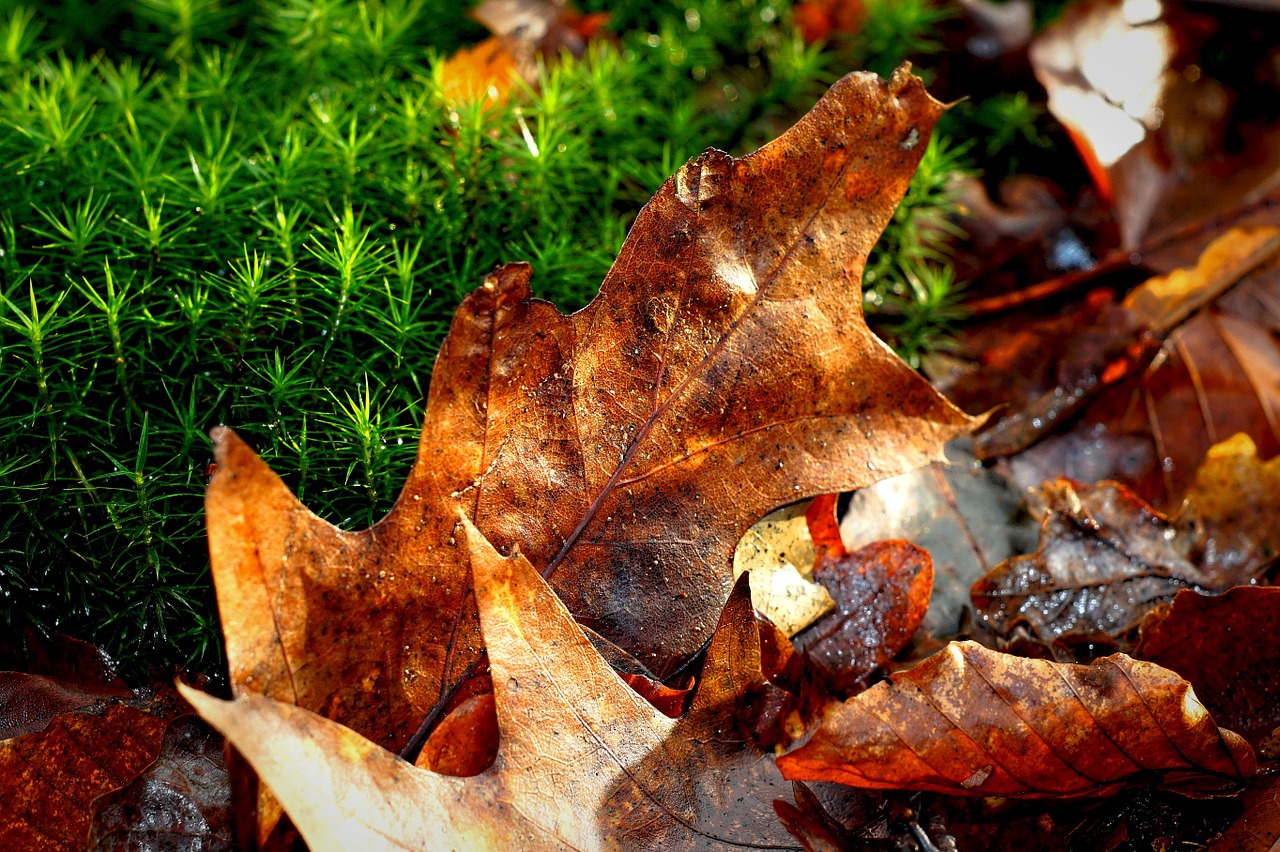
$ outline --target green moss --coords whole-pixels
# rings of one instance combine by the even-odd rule
[[[610,3],[620,44],[600,42],[582,60],[563,59],[505,105],[449,105],[439,93],[443,57],[484,35],[450,0],[137,1],[13,6],[0,25],[0,508],[0,612],[90,638],[137,666],[172,661],[209,669],[221,656],[201,518],[210,426],[225,422],[239,430],[312,508],[345,528],[369,525],[388,509],[412,461],[434,354],[456,303],[499,261],[527,259],[535,265],[535,289],[568,311],[584,304],[604,276],[637,209],[677,165],[706,146],[754,148],[811,105],[850,54],[804,46],[792,32],[785,2]],[[942,144],[874,263],[883,296],[909,279],[893,271],[935,253],[928,221],[943,221],[945,178],[958,162]]]

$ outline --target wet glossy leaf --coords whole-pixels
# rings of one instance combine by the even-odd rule
[[[933,580],[933,566],[928,552],[906,541],[890,540],[868,545],[846,556],[819,561],[814,577],[824,584],[836,602],[836,611],[823,617],[794,639],[797,648],[803,652],[809,665],[834,689],[847,692],[903,649],[916,631],[927,611]]]
[[[776,761],[786,778],[830,780],[862,788],[929,790],[975,796],[1056,797],[1098,794],[1114,790],[1126,781],[1148,773],[1172,773],[1180,784],[1212,789],[1229,787],[1254,774],[1256,762],[1251,746],[1234,733],[1218,728],[1187,682],[1162,667],[1116,655],[1082,666],[1027,659],[992,651],[972,642],[962,642],[848,700],[826,718],[810,741]]]
[[[223,739],[196,716],[186,715],[175,719],[165,732],[158,757],[129,784],[94,801],[89,850],[127,850],[131,852],[167,852],[171,850],[218,852],[236,849],[231,816],[231,789],[223,754]]]
[[[868,252],[905,189],[941,108],[904,69],[887,82],[865,74],[846,77],[794,129],[756,154],[738,160],[712,150],[684,166],[641,212],[596,301],[570,318],[530,296],[528,266],[503,266],[461,305],[435,367],[417,461],[392,513],[368,531],[342,532],[308,512],[254,453],[227,429],[214,432],[218,467],[207,496],[211,558],[235,691],[255,690],[336,719],[390,749],[402,748],[428,712],[477,667],[482,644],[457,517],[460,510],[503,550],[518,545],[580,620],[629,652],[659,676],[668,675],[705,645],[730,584],[732,550],[751,523],[775,507],[807,496],[856,487],[926,463],[972,423],[906,367],[864,326],[856,283]]]
[[[1038,552],[1002,563],[972,586],[972,604],[983,624],[1000,635],[1008,635],[1017,624],[1025,622],[1040,639],[1051,642],[1062,638],[1117,637],[1137,626],[1152,609],[1184,589],[1223,590],[1239,581],[1239,574],[1202,565],[1198,558],[1202,542],[1193,526],[1173,522],[1115,482],[1082,487],[1065,479],[1044,485],[1047,506]]]
[[[94,798],[131,782],[157,755],[168,719],[131,707],[113,704],[96,715],[77,711],[56,716],[44,730],[0,742],[0,798],[4,803],[3,816],[0,820],[0,849],[83,850],[90,826],[91,808]]]
[[[187,689],[183,694],[244,754],[282,802],[312,849],[389,848],[698,848],[747,843],[757,848],[795,848],[773,814],[772,802],[789,794],[769,755],[758,751],[740,732],[732,717],[747,696],[762,686],[758,637],[746,582],[738,583],[721,617],[691,709],[679,721],[666,718],[628,688],[596,652],[561,602],[523,556],[501,557],[469,523],[465,523],[480,616],[491,663],[500,733],[498,756],[490,769],[472,778],[450,778],[410,766],[349,729],[303,709],[248,693],[226,703]]]

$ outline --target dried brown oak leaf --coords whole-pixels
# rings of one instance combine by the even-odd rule
[[[417,461],[392,512],[367,531],[345,532],[313,515],[242,441],[226,428],[213,432],[218,466],[206,498],[212,564],[234,691],[255,691],[318,712],[395,751],[403,746],[428,712],[474,667],[482,646],[458,515],[467,515],[500,550],[517,545],[579,619],[665,677],[707,642],[730,586],[733,548],[751,524],[773,508],[808,496],[855,488],[940,458],[942,445],[974,423],[896,358],[864,324],[858,282],[867,254],[904,192],[942,108],[904,67],[889,82],[865,73],[844,77],[791,131],[742,160],[712,149],[682,167],[642,210],[596,300],[571,317],[530,296],[528,265],[503,266],[461,304],[435,366]]]
[[[186,688],[183,695],[243,754],[280,800],[312,850],[453,849],[686,849],[722,847],[797,848],[773,813],[773,800],[789,800],[789,786],[778,773],[771,756],[756,749],[733,720],[740,705],[762,686],[759,637],[745,580],[738,582],[720,619],[690,711],[679,720],[669,719],[632,691],[597,653],[565,607],[522,554],[502,557],[469,522],[458,535],[470,552],[479,614],[492,670],[500,732],[499,752],[492,768],[472,778],[449,777],[413,767],[348,728],[303,709],[246,692],[228,703]]]
[[[1116,654],[1084,666],[1029,659],[995,652],[972,642],[953,642],[943,651],[914,668],[891,677],[834,709],[807,744],[776,760],[785,777],[795,780],[830,780],[854,786],[883,789],[918,789],[979,796],[1058,797],[1108,793],[1144,773],[1165,773],[1165,780],[1196,791],[1227,788],[1253,775],[1257,763],[1252,748],[1238,734],[1218,728],[1187,682],[1160,666]]]

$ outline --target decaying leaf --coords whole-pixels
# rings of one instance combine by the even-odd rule
[[[735,579],[745,571],[751,571],[752,598],[756,609],[768,618],[789,637],[794,635],[834,608],[835,604],[825,588],[812,579],[817,554],[806,516],[808,504],[800,503],[780,509],[767,515],[751,527],[741,539],[734,553],[733,571]]]
[[[1204,571],[1195,561],[1198,539],[1193,530],[1177,526],[1117,482],[1085,487],[1060,479],[1043,487],[1047,508],[1038,552],[1006,561],[981,578],[972,588],[972,602],[980,620],[997,634],[1007,635],[1017,623],[1026,623],[1043,640],[1051,642],[1065,637],[1116,636],[1137,626],[1147,613],[1185,588],[1207,590],[1233,585],[1231,577]]]
[[[795,643],[813,669],[833,688],[847,692],[893,657],[906,646],[923,619],[928,606],[934,575],[929,552],[903,540],[887,540],[868,545],[843,557],[822,559],[815,568],[815,577],[828,588],[836,602],[836,611],[823,617],[795,637]]]
[[[367,531],[343,532],[308,512],[254,453],[228,429],[213,432],[218,467],[206,497],[210,550],[233,687],[293,703],[350,726],[383,748],[400,749],[430,710],[476,667],[482,644],[457,513],[465,514],[503,551],[517,544],[582,622],[629,652],[659,676],[667,676],[706,643],[729,587],[733,548],[752,522],[778,506],[812,495],[858,487],[934,460],[946,440],[969,429],[973,421],[943,400],[871,334],[862,319],[857,282],[867,254],[907,185],[942,108],[904,68],[887,81],[863,73],[846,76],[793,129],[757,153],[738,160],[712,149],[683,167],[641,212],[596,300],[571,318],[529,295],[530,267],[517,263],[500,268],[461,305],[435,366],[416,464],[391,514]]]
[[[45,729],[0,742],[0,801],[5,802],[0,820],[0,849],[83,850],[90,826],[91,804],[96,797],[129,783],[153,760],[159,750],[168,719],[132,707],[112,704],[96,715],[82,712],[64,713],[53,718]]]
[[[1216,720],[1242,735],[1257,749],[1280,725],[1280,587],[1258,587],[1240,586],[1215,597],[1187,591],[1179,592],[1167,609],[1153,614],[1144,625],[1134,655],[1174,671],[1191,683]]]
[[[130,852],[162,852],[166,850],[191,850],[201,852],[229,852],[236,848],[231,819],[231,789],[224,760],[222,738],[193,714],[176,718],[166,729],[158,757],[139,776],[122,788],[95,799],[88,847],[95,852],[126,849]]]
[[[688,714],[676,721],[662,715],[627,687],[593,648],[566,608],[522,555],[502,557],[469,522],[463,522],[479,613],[490,660],[501,739],[493,767],[473,778],[450,778],[410,766],[348,728],[303,709],[246,692],[227,703],[186,688],[182,692],[207,720],[224,733],[277,795],[312,849],[416,849],[703,848],[726,844],[768,848],[796,847],[773,815],[772,801],[789,797],[770,755],[759,752],[739,731],[733,717],[748,695],[761,686],[759,640],[745,579],[736,586],[711,643],[701,682]]]
[[[1153,277],[1127,295],[1122,304],[1105,311],[1068,346],[1057,365],[1053,386],[1033,399],[1017,402],[1015,410],[993,422],[976,440],[977,455],[986,458],[1017,453],[1096,400],[1103,390],[1124,385],[1147,370],[1161,350],[1161,341],[1196,313],[1258,270],[1273,267],[1280,250],[1280,228],[1232,228],[1209,245],[1193,267],[1174,270],[1167,275]],[[1208,408],[1206,381],[1193,371],[1192,384],[1202,407]],[[1210,434],[1215,430],[1214,410],[1203,411]],[[1177,348],[1188,333],[1179,331],[1170,341]],[[1265,399],[1266,391],[1259,389],[1259,399]],[[1250,364],[1241,363],[1247,374]]]
[[[828,780],[868,788],[929,790],[974,796],[1057,797],[1102,794],[1143,773],[1167,773],[1166,780],[1201,789],[1224,789],[1253,775],[1257,763],[1250,745],[1233,732],[1218,728],[1187,682],[1159,666],[1116,654],[1084,667],[1001,654],[971,642],[959,642],[913,668],[897,674],[849,700],[829,715],[806,744],[776,760],[785,777],[800,780]]]

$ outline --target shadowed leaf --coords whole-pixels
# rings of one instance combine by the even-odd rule
[[[1116,655],[1082,666],[1027,659],[994,652],[972,642],[962,642],[854,697],[830,714],[807,744],[777,759],[784,776],[799,780],[830,780],[863,788],[931,790],[977,796],[1039,797],[1102,794],[1146,772],[1178,773],[1178,782],[1222,789],[1251,776],[1257,767],[1253,751],[1237,734],[1218,728],[1187,682],[1159,666]]]
[[[1280,587],[1255,587],[1242,586],[1213,597],[1187,591],[1179,592],[1168,609],[1155,613],[1143,624],[1141,638],[1133,655],[1175,671],[1193,685],[1204,704],[1220,723],[1239,733],[1255,747],[1280,727],[1280,622]]]
[[[132,852],[161,852],[180,849],[207,852],[236,849],[231,820],[231,790],[223,754],[223,738],[192,714],[177,718],[166,729],[158,757],[125,787],[95,799],[89,841],[90,850],[128,850]]]

